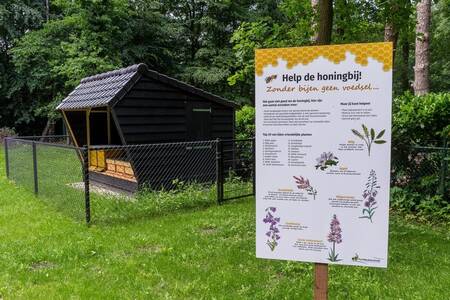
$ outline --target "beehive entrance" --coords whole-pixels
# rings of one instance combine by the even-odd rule
[[[92,172],[96,172],[105,175],[117,178],[134,182],[137,182],[130,162],[123,160],[121,153],[116,150],[90,150],[89,155],[89,170]]]

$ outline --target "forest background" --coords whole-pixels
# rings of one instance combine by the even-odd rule
[[[392,41],[395,47],[394,74],[394,95],[399,96],[409,92],[420,94],[450,90],[450,0],[429,1],[393,0],[360,1],[356,0],[314,1],[296,0],[161,0],[1,0],[0,5],[0,127],[11,127],[20,135],[41,134],[59,116],[54,112],[55,105],[76,86],[83,77],[141,62],[146,63],[150,68],[215,93],[238,103],[252,105],[254,101],[254,48],[301,46],[317,44]]]

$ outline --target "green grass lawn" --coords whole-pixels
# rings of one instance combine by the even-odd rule
[[[170,194],[159,200],[160,205],[146,206],[147,214],[134,218],[115,218],[113,222],[95,222],[95,196],[94,201],[94,222],[91,228],[73,218],[72,212],[63,209],[65,203],[79,197],[67,194],[69,190],[48,191],[37,199],[29,189],[16,186],[5,179],[3,157],[0,152],[0,294],[3,299],[93,299],[193,299],[312,299],[312,264],[255,259],[254,226],[254,199],[248,198],[218,206],[201,198],[199,208],[180,205],[181,199],[171,201]],[[390,223],[389,266],[388,270],[359,267],[330,266],[330,299],[448,299],[450,288],[450,236],[448,228],[409,223],[394,215]],[[195,203],[200,193],[190,192],[185,195],[187,203]],[[67,168],[60,176],[70,176]],[[137,200],[126,205],[141,205]]]

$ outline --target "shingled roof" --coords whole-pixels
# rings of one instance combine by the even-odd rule
[[[233,107],[238,107],[235,103],[229,101],[221,97],[217,96],[195,87],[149,69],[146,64],[137,64],[128,67],[84,78],[76,88],[57,106],[56,110],[69,110],[84,109],[105,106],[112,106],[124,96],[142,76],[146,76],[184,91],[218,103]]]

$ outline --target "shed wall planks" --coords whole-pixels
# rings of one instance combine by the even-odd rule
[[[178,89],[171,86],[143,76],[127,94],[115,105],[114,110],[123,133],[125,141],[129,144],[169,142],[215,139],[232,139],[234,136],[234,108],[217,103],[211,101]],[[192,126],[193,122],[192,111],[199,108],[207,110],[203,113],[195,113],[195,118],[203,117],[211,119],[210,134],[206,134],[203,138],[193,136],[192,131]],[[206,111],[210,108],[210,114]]]

